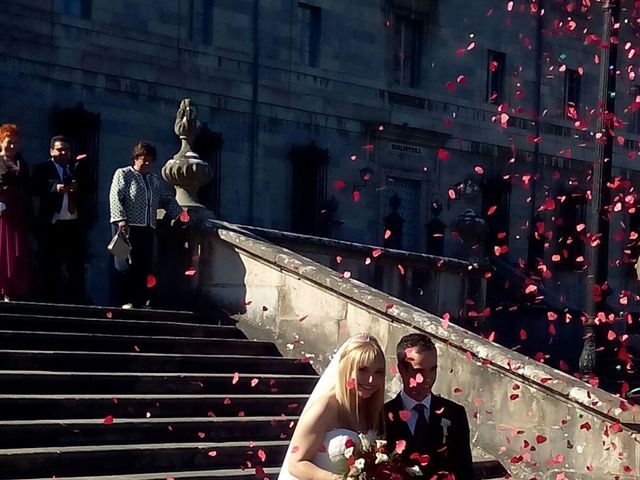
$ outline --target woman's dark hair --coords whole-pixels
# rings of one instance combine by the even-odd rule
[[[61,143],[65,143],[69,146],[69,142],[68,140],[65,136],[61,135],[56,135],[51,138],[50,143],[50,148],[53,149],[55,145],[55,143],[59,142]]]
[[[422,353],[426,351],[432,351],[437,352],[435,345],[429,336],[423,333],[414,333],[403,336],[397,345],[396,352],[398,364],[404,363],[407,357],[406,352],[407,349],[416,349],[416,353]]]
[[[144,141],[140,141],[139,143],[135,145],[132,151],[132,155],[131,159],[134,160],[139,157],[147,155],[151,157],[154,162],[156,159],[157,151],[155,146],[148,142]]]

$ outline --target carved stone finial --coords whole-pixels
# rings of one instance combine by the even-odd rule
[[[162,177],[176,188],[176,199],[183,208],[205,208],[198,201],[198,191],[200,187],[210,181],[212,177],[212,171],[208,164],[200,159],[198,155],[192,149],[193,142],[200,129],[200,123],[197,118],[197,111],[191,99],[183,99],[178,109],[174,126],[174,131],[181,141],[181,150],[162,167]]]
[[[199,132],[201,125],[197,118],[197,111],[195,107],[192,103],[191,99],[183,99],[181,102],[177,112],[174,127],[175,134],[182,140],[182,147],[178,155],[191,151],[191,147],[195,138]]]

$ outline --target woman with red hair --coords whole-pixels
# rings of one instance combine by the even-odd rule
[[[29,186],[29,170],[19,152],[21,138],[18,126],[11,124],[0,125],[0,298],[4,297],[5,301],[11,299],[23,299],[28,295],[30,288],[30,272],[31,266],[29,246],[29,236],[32,208]]]

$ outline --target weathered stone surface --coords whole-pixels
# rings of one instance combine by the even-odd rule
[[[210,44],[202,42],[204,23],[200,2],[154,1],[92,3],[91,20],[64,14],[64,1],[6,0],[0,20],[0,65],[5,73],[0,79],[4,99],[0,120],[16,122],[23,128],[25,157],[34,163],[45,157],[50,130],[48,116],[54,106],[72,106],[82,101],[88,109],[102,114],[99,195],[101,213],[106,212],[107,182],[114,170],[126,163],[131,146],[142,137],[157,143],[160,158],[168,158],[176,148],[168,124],[176,101],[188,95],[203,107],[202,119],[225,136],[220,175],[221,218],[288,230],[291,224],[291,169],[284,160],[292,144],[311,139],[332,148],[327,180],[344,179],[349,186],[364,164],[375,166],[377,188],[386,188],[386,176],[417,180],[420,207],[413,232],[422,248],[431,198],[447,199],[448,191],[478,164],[494,175],[509,175],[513,182],[509,205],[509,262],[526,257],[529,189],[522,177],[532,171],[533,151],[538,148],[539,185],[548,185],[553,196],[570,175],[584,179],[594,151],[589,133],[576,132],[572,121],[564,118],[565,75],[559,67],[582,68],[582,105],[594,109],[598,66],[591,60],[596,50],[579,35],[540,35],[543,58],[536,60],[536,14],[494,7],[493,2],[441,1],[424,18],[419,84],[413,88],[393,84],[390,65],[394,12],[370,1],[306,2],[321,7],[322,27],[318,68],[302,63],[300,17],[296,3],[262,0],[258,35],[259,65],[253,65],[253,1],[215,1]],[[369,189],[357,204],[351,200],[349,188],[334,192],[329,183],[328,190],[338,198],[342,215],[350,221],[341,228],[340,239],[380,243],[385,212],[380,200],[382,190]],[[510,109],[521,108],[512,126],[502,129],[491,121],[498,107],[486,101],[486,61],[488,49],[506,53],[504,102]],[[106,264],[103,246],[110,236],[103,217],[90,234],[91,262],[89,269],[96,280],[95,292],[105,292]],[[614,174],[637,180],[637,160],[628,156],[636,147],[615,145]],[[619,116],[631,124],[633,112],[625,112],[635,85],[625,74],[618,80]],[[561,282],[552,286],[572,303],[582,304],[582,276],[573,271],[574,283]],[[257,80],[258,163],[250,157],[253,80]],[[544,32],[553,31],[553,20],[567,17],[563,2],[549,2],[541,19]],[[599,15],[576,14],[576,31],[597,31]],[[424,109],[391,103],[389,93],[424,99]],[[609,280],[616,291],[635,287],[618,268]],[[394,142],[421,146],[422,154],[411,156],[389,150]],[[466,207],[456,199],[441,215],[449,225]],[[453,154],[450,163],[436,161],[436,152],[441,146]],[[619,45],[634,41],[632,29],[621,28]],[[536,133],[534,119],[539,119],[543,139],[536,145],[529,138]],[[612,223],[629,225],[626,212],[612,214]],[[457,240],[447,235],[444,253],[454,254]],[[444,87],[462,75],[467,79],[452,92]],[[496,153],[496,148],[515,149],[514,160]],[[639,140],[631,126],[620,134],[627,140]],[[557,246],[554,241],[543,258],[548,266]],[[536,84],[536,64],[544,64],[541,84]],[[375,129],[376,124],[399,132],[389,136]],[[550,218],[544,228],[558,233]],[[369,153],[361,148],[371,142],[375,149]],[[475,48],[465,51],[473,35]],[[539,90],[541,111],[535,112]],[[545,191],[537,191],[537,207]],[[553,180],[558,171],[563,182]],[[445,128],[444,119],[454,122]]]
[[[378,336],[385,350],[389,367],[395,362],[395,345],[402,335],[414,330],[426,331],[435,340],[439,354],[439,375],[434,390],[464,405],[469,415],[474,445],[502,462],[514,478],[533,478],[555,480],[560,473],[567,479],[635,478],[640,466],[640,421],[638,410],[621,399],[450,324],[446,327],[441,319],[355,281],[342,278],[335,272],[284,249],[234,231],[220,229],[218,243],[232,248],[248,272],[255,266],[282,272],[287,280],[259,298],[272,303],[249,307],[246,314],[237,315],[241,328],[253,338],[275,340],[282,352],[291,357],[309,360],[321,371],[337,348],[347,337],[357,332],[366,331]],[[277,312],[282,298],[294,293],[297,312],[308,310],[311,316],[302,320],[265,314],[261,306]],[[334,317],[322,317],[324,303],[317,300],[334,295],[336,304],[346,303],[346,316],[340,322]],[[201,268],[214,271],[226,267],[216,262],[215,255]],[[396,391],[399,385],[389,374],[387,386],[389,396]],[[218,290],[215,285],[204,285],[208,291],[224,298],[224,289]],[[247,290],[253,292],[253,285],[245,284]],[[330,310],[333,315],[343,314]]]

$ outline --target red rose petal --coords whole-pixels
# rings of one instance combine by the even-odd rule
[[[449,160],[450,156],[449,152],[447,150],[440,148],[438,151],[437,156],[438,160],[444,161]]]
[[[537,444],[541,444],[547,441],[547,437],[543,435],[537,435],[536,438],[536,442]]]

